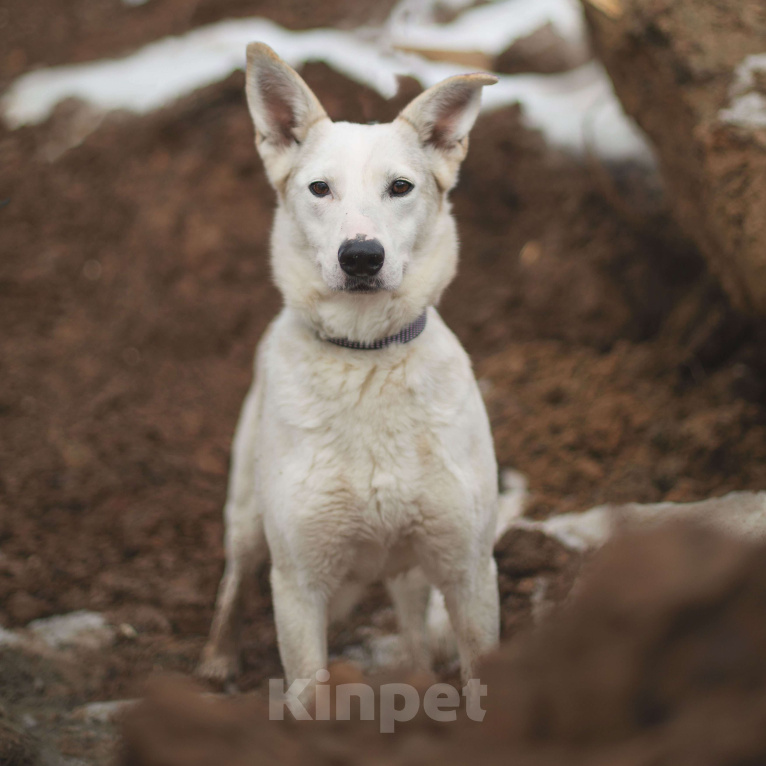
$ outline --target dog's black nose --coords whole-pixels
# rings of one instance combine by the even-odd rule
[[[376,239],[358,239],[347,240],[339,247],[338,255],[341,268],[348,275],[356,277],[371,277],[379,272],[384,262],[384,249],[381,243]]]

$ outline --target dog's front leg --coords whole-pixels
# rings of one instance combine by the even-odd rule
[[[310,696],[313,692],[317,671],[327,667],[327,609],[328,603],[326,595],[317,588],[299,583],[295,570],[287,571],[272,565],[271,574],[271,584],[279,650],[286,679],[288,685],[298,679],[308,680],[309,684],[301,697]]]
[[[463,578],[448,583],[440,588],[444,596],[451,623],[457,640],[461,670],[461,677],[464,684],[475,677],[477,660],[483,655],[495,648],[499,641],[499,598],[497,580],[497,570],[494,558],[490,555],[488,559],[469,569]]]

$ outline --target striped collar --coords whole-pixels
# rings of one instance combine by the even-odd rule
[[[326,338],[327,341],[336,345],[346,348],[358,350],[380,350],[396,343],[407,343],[418,337],[425,329],[427,317],[427,311],[424,310],[422,314],[410,324],[404,327],[401,331],[396,334],[379,339],[369,343],[365,343],[358,341],[353,341],[346,338]]]

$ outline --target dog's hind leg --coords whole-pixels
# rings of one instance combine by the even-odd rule
[[[458,660],[458,652],[456,640],[442,592],[436,588],[432,587],[426,618],[431,655],[433,662],[450,664]]]
[[[197,671],[198,675],[221,683],[234,678],[239,671],[240,637],[244,589],[254,583],[259,566],[267,558],[268,550],[265,538],[262,515],[257,507],[254,480],[255,442],[261,397],[256,383],[246,398],[234,442],[228,497],[224,513],[225,520],[226,566],[219,588],[210,636]]]
[[[426,617],[432,588],[420,568],[414,568],[385,582],[393,603],[409,664],[414,670],[430,670],[432,661]]]

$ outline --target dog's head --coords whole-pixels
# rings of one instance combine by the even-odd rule
[[[457,242],[447,199],[467,149],[467,138],[479,111],[481,88],[497,81],[491,74],[456,75],[425,91],[408,105],[392,123],[368,125],[332,122],[306,83],[265,44],[248,45],[247,97],[256,132],[256,145],[280,200],[271,247],[275,277],[289,304],[308,312],[326,331],[369,341],[411,320],[428,305],[436,302],[456,271]]]

